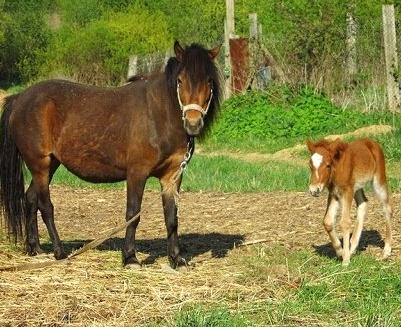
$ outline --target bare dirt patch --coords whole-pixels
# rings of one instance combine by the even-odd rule
[[[273,251],[277,246],[291,252],[300,249],[310,250],[311,256],[320,255],[330,256],[332,252],[321,223],[325,208],[326,197],[313,198],[305,193],[296,192],[258,193],[247,194],[233,193],[183,193],[180,198],[180,237],[186,256],[194,265],[188,270],[177,272],[164,268],[167,263],[164,220],[159,193],[146,191],[143,204],[144,212],[137,234],[139,257],[144,263],[144,269],[132,271],[122,268],[120,250],[123,235],[118,235],[98,248],[74,259],[69,263],[38,270],[0,273],[0,326],[51,326],[137,326],[156,321],[170,322],[174,314],[184,306],[196,303],[217,303],[239,311],[254,300],[277,296],[276,282],[247,283],[240,263],[241,258],[247,255],[248,246],[239,246],[244,242],[264,239],[263,246]],[[97,237],[101,232],[118,224],[124,219],[125,195],[124,190],[75,189],[56,186],[52,190],[59,233],[67,249],[72,250]],[[384,226],[380,207],[375,199],[369,194],[369,212],[361,242],[362,255],[370,254],[379,257],[382,244],[381,234]],[[51,255],[30,258],[12,249],[3,241],[0,248],[0,262],[1,266],[20,263],[52,260]],[[401,194],[394,194],[395,216],[394,226],[400,225]],[[398,244],[400,234],[395,230],[395,248],[391,260],[399,260],[401,255]],[[281,270],[287,280],[287,269],[272,269],[277,276]],[[41,222],[41,236],[47,235]]]

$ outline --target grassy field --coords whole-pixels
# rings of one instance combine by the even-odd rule
[[[238,261],[241,272],[238,276],[238,283],[252,287],[256,284],[263,285],[265,295],[259,299],[232,313],[226,308],[211,308],[198,306],[186,309],[175,318],[174,326],[309,326],[364,326],[368,327],[385,326],[401,326],[401,266],[399,262],[380,262],[370,256],[358,255],[353,258],[352,266],[345,269],[336,262],[329,258],[316,255],[307,250],[291,251],[281,247],[272,249],[263,245],[251,247],[233,259]]]

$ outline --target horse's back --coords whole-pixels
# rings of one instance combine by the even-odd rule
[[[125,179],[128,135],[131,119],[130,115],[135,111],[134,106],[141,108],[142,97],[137,97],[134,104],[130,93],[130,89],[126,87],[112,88],[103,88],[59,80],[50,80],[37,83],[18,95],[17,99],[13,104],[13,112],[10,122],[13,129],[16,143],[29,168],[34,166],[39,157],[53,156],[75,174],[86,180],[93,181],[109,181]]]
[[[380,144],[375,141],[371,139],[366,138],[351,142],[348,147],[352,154],[353,158],[352,162],[355,175],[359,176],[359,178],[372,180],[374,176],[378,177],[382,180],[385,179],[385,163],[384,154]],[[366,178],[362,178],[363,175]]]

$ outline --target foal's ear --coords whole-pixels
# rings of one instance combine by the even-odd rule
[[[209,50],[208,53],[210,59],[213,60],[217,57],[220,51],[221,45],[218,46],[214,48]]]
[[[313,153],[315,149],[315,144],[309,140],[307,140],[306,143],[308,149],[310,153]]]
[[[330,143],[329,148],[330,152],[333,154],[333,158],[336,160],[339,160],[341,156],[346,149],[348,145],[339,138],[336,139],[336,140]]]
[[[174,46],[174,50],[177,60],[181,62],[182,60],[182,55],[183,57],[184,50],[181,45],[180,45],[178,41],[175,41]]]

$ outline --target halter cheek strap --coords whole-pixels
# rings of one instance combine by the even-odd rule
[[[185,105],[183,105],[183,104],[180,97],[180,93],[179,88],[180,90],[180,86],[177,82],[177,96],[181,111],[182,111],[182,118],[184,121],[185,117],[185,113],[189,110],[194,110],[199,112],[204,116],[206,115],[210,106],[213,94],[213,89],[210,90],[210,95],[206,109],[205,109],[201,106],[197,104],[193,103]]]

